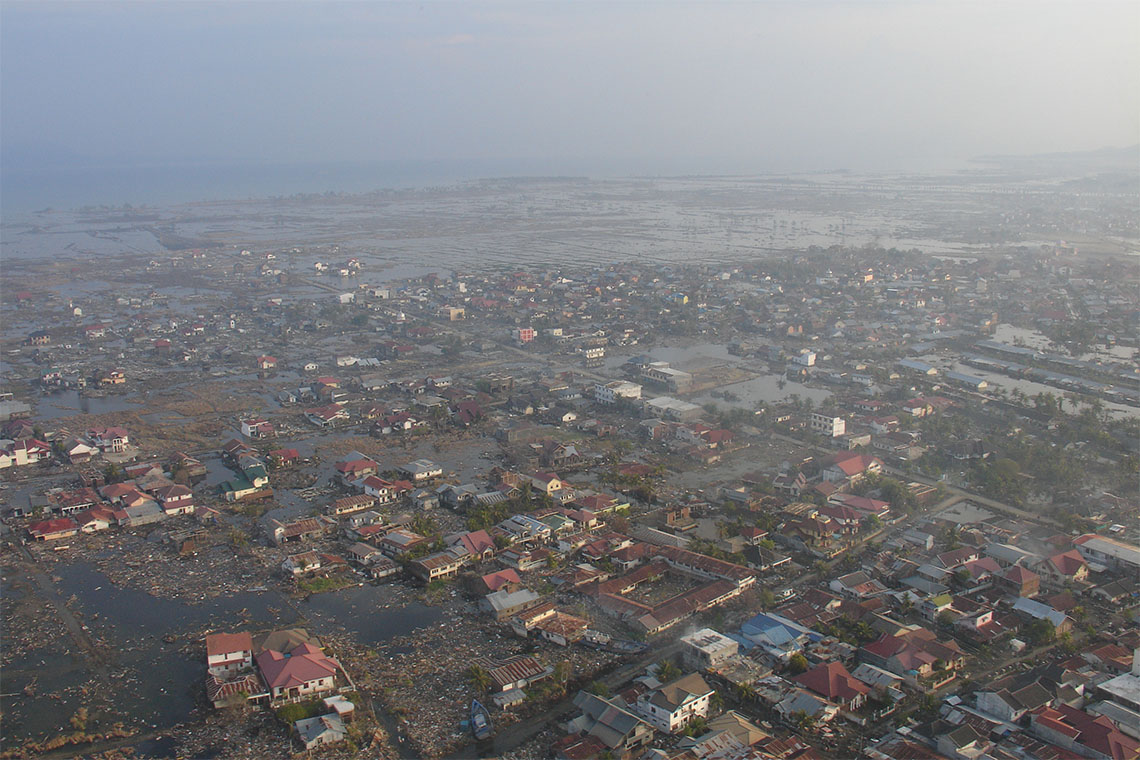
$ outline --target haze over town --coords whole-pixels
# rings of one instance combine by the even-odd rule
[[[1140,760],[1140,51],[1136,3],[679,2],[675,3],[2,2],[0,17],[0,758],[448,758],[678,760]]]

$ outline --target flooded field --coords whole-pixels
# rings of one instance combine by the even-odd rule
[[[78,562],[53,568],[54,586],[93,637],[106,645],[94,653],[78,649],[65,632],[33,648],[27,660],[5,668],[2,700],[4,735],[15,743],[54,732],[81,706],[89,707],[93,720],[107,725],[120,719],[137,728],[167,728],[188,720],[203,703],[203,635],[214,630],[261,630],[302,625],[318,636],[347,634],[369,646],[436,624],[442,612],[416,603],[399,604],[387,587],[360,586],[315,596],[297,603],[276,591],[252,592],[209,598],[198,604],[153,596],[141,590],[118,587],[90,563]],[[108,686],[117,696],[111,701],[99,698]],[[26,593],[22,591],[5,601],[12,604]]]
[[[7,215],[2,235],[4,257],[106,256],[163,252],[163,245],[153,231],[161,226],[172,239],[194,240],[203,246],[235,243],[250,247],[338,245],[354,251],[379,282],[431,271],[461,271],[475,262],[488,269],[575,260],[585,265],[633,261],[734,263],[780,251],[871,244],[904,249],[916,247],[947,256],[968,256],[984,249],[973,239],[976,225],[958,228],[945,210],[944,198],[930,197],[927,186],[907,178],[823,173],[797,176],[706,177],[557,181],[486,180],[439,188],[324,197],[286,198],[189,204],[148,210],[144,219],[101,219],[95,214],[62,211]],[[961,205],[984,209],[991,185],[982,179],[941,188]],[[321,255],[307,250],[289,258],[286,269],[310,272]]]
[[[54,419],[84,414],[98,415],[111,412],[132,411],[140,409],[139,403],[122,396],[98,396],[94,397],[83,395],[76,391],[64,391],[40,397],[36,405],[36,416],[40,419]]]

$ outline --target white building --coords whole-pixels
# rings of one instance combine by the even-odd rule
[[[706,628],[680,638],[683,645],[683,656],[686,662],[696,669],[704,670],[719,667],[736,656],[739,646],[736,641],[710,628]]]
[[[207,661],[208,671],[212,674],[224,678],[252,667],[253,663],[252,639],[249,633],[242,633],[230,634],[220,633],[206,635]]]
[[[699,674],[692,673],[641,695],[637,700],[636,711],[645,720],[659,730],[672,734],[681,730],[696,717],[707,717],[710,699],[714,692]]]
[[[1140,547],[1111,538],[1094,534],[1085,534],[1073,540],[1074,545],[1085,560],[1091,564],[1096,564],[1111,569],[1130,569],[1135,570],[1140,568]]]
[[[846,431],[844,418],[828,414],[816,413],[812,413],[810,422],[811,430],[833,438],[843,436]]]
[[[617,399],[622,398],[637,400],[641,398],[642,386],[635,383],[624,381],[614,381],[606,384],[599,383],[595,385],[595,399],[598,403],[609,404],[615,403]]]

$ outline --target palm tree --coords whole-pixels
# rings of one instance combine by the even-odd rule
[[[671,660],[666,659],[658,663],[657,670],[657,679],[664,683],[667,683],[679,677],[681,674],[680,668]]]
[[[553,678],[561,687],[564,690],[572,674],[572,667],[569,661],[564,660],[558,662],[554,667]]]
[[[480,693],[486,692],[490,688],[492,679],[486,669],[476,663],[470,666],[468,673],[468,682]]]

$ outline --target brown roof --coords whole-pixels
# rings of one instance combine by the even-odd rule
[[[252,638],[249,633],[222,633],[206,635],[207,654],[211,656],[244,651],[252,652]]]

